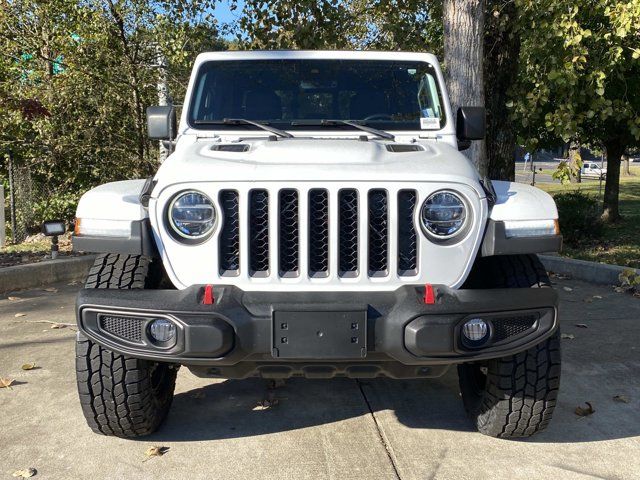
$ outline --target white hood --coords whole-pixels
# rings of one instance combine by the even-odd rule
[[[200,140],[188,145],[182,145],[161,167],[156,175],[157,185],[154,197],[166,186],[183,183],[209,181],[215,182],[254,181],[258,182],[273,181],[394,181],[463,183],[471,186],[478,191],[479,196],[484,197],[475,168],[467,158],[449,145],[443,143],[411,144],[371,140],[302,138],[284,139],[277,140],[255,139],[233,143]],[[236,152],[220,150],[223,145],[246,145],[247,150]],[[420,151],[394,152],[389,149],[399,145],[422,149]]]

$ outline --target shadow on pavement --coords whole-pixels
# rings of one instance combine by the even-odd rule
[[[474,427],[466,416],[459,396],[455,369],[440,378],[428,380],[403,380],[377,379],[357,381],[344,378],[321,380],[289,379],[284,386],[270,391],[265,379],[229,380],[176,395],[168,420],[157,433],[144,439],[167,442],[198,441],[256,436],[329,424],[342,420],[389,411],[405,426],[414,429],[474,432]],[[518,441],[554,443],[600,441],[640,435],[640,423],[631,421],[623,425],[622,416],[615,426],[610,421],[610,417],[616,413],[610,409],[622,405],[600,406],[601,411],[588,418],[579,418],[574,414],[572,405],[562,403],[562,397],[549,430],[531,438]],[[269,391],[278,401],[277,406],[264,410],[257,409],[258,402],[268,397]],[[572,396],[571,386],[567,385],[565,396]]]

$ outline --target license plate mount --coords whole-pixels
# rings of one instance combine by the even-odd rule
[[[367,311],[274,311],[273,316],[273,342],[272,355],[277,358],[290,359],[346,359],[365,358],[367,351],[366,341]]]

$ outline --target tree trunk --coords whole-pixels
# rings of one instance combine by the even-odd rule
[[[583,164],[581,154],[581,143],[577,140],[574,139],[570,141],[569,145],[568,162],[571,173],[576,175],[574,176],[572,175],[570,179],[573,183],[574,179],[577,183],[581,183],[581,169]]]
[[[613,223],[620,219],[619,208],[619,191],[620,175],[621,157],[625,150],[625,146],[619,137],[606,140],[605,145],[607,157],[607,169],[605,189],[603,204],[603,209],[602,220],[608,223]]]
[[[630,158],[628,154],[624,153],[622,156],[622,160],[624,164],[623,174],[626,176],[630,176],[632,175],[630,169]]]
[[[459,106],[484,106],[483,54],[484,38],[484,0],[444,0],[443,11],[444,37],[444,55],[447,85],[454,116]],[[483,177],[487,172],[485,145],[485,140],[471,142],[471,147],[465,151],[466,156],[472,160]]]
[[[484,68],[485,98],[487,110],[487,126],[486,149],[488,175],[490,179],[502,180],[515,180],[515,162],[516,132],[507,106],[509,89],[516,80],[519,62],[520,38],[516,31],[518,10],[515,2],[506,3],[502,0],[487,0],[485,23],[484,52]]]

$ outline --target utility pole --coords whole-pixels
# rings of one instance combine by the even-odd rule
[[[156,46],[156,56],[157,66],[159,70],[157,87],[158,97],[158,105],[162,106],[164,105],[168,105],[170,100],[167,76],[167,72],[168,64],[167,60],[159,46]],[[163,163],[166,159],[169,153],[162,140],[159,140],[159,163]]]
[[[13,156],[11,150],[8,153],[9,178],[10,190],[10,210],[12,233],[12,243],[18,243],[17,230],[16,210],[15,199],[15,188],[14,169]]]

